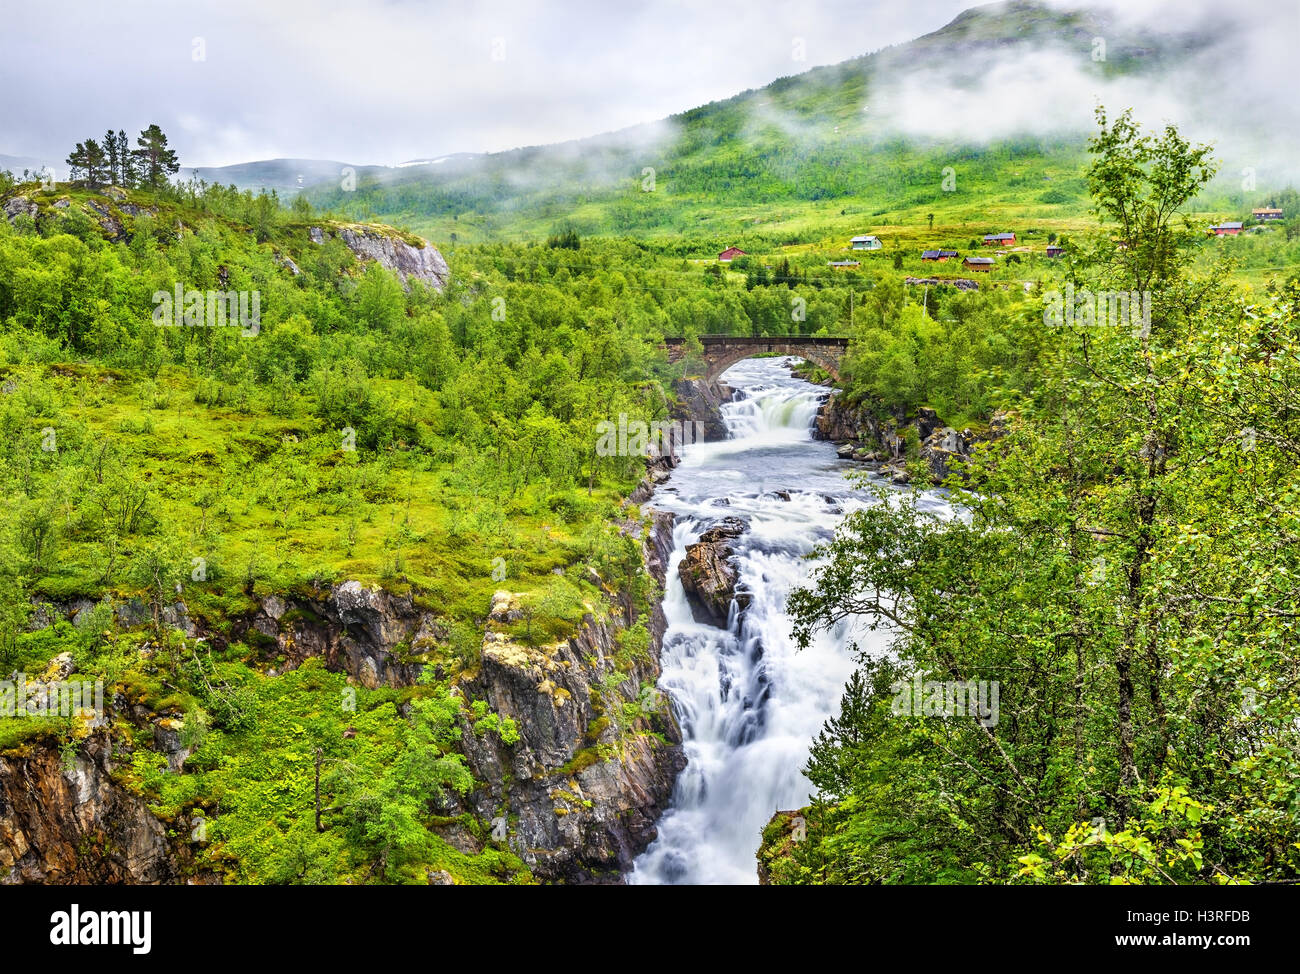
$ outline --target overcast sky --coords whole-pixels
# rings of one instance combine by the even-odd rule
[[[133,135],[152,121],[163,126],[185,165],[220,165],[262,158],[293,157],[385,164],[461,151],[492,151],[586,136],[656,119],[821,64],[833,63],[939,29],[973,0],[663,0],[652,2],[513,0],[374,0],[346,3],[339,0],[116,0],[112,3],[42,0],[8,5],[0,73],[0,153],[62,160],[74,142],[121,127]],[[1168,0],[1128,0],[1126,7],[1167,5]],[[1272,0],[1294,10],[1296,0]]]
[[[387,164],[459,151],[492,151],[586,136],[656,119],[820,64],[833,63],[934,30],[971,4],[970,0],[783,0],[641,2],[514,0],[392,0],[361,2],[289,0],[121,0],[111,3],[44,0],[7,9],[5,57],[0,63],[0,126],[0,153],[62,158],[74,142],[112,126],[135,132],[153,120],[162,125],[187,165],[219,165],[258,158],[295,157]],[[795,61],[796,38],[802,38],[805,61]]]

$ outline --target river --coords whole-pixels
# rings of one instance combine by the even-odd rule
[[[812,788],[802,772],[812,741],[828,716],[837,711],[843,686],[855,667],[847,646],[853,636],[869,652],[884,652],[889,635],[844,629],[820,635],[807,650],[797,651],[785,607],[788,594],[805,581],[814,565],[803,557],[819,543],[830,539],[843,514],[874,499],[845,479],[844,472],[861,466],[837,458],[834,445],[811,438],[811,427],[826,390],[790,375],[792,359],[743,360],[724,374],[723,381],[738,392],[735,400],[722,406],[730,439],[689,446],[671,478],[656,491],[651,506],[675,513],[674,547],[663,605],[667,621],[659,686],[670,698],[681,727],[688,764],[677,780],[671,804],[658,824],[658,837],[635,862],[627,881],[636,884],[756,884],[756,853],[763,828],[775,811],[807,805]],[[735,543],[739,588],[753,599],[738,625],[734,602],[727,630],[696,622],[675,569],[687,546],[722,517],[740,517],[749,528]],[[943,506],[942,497],[932,495],[926,505]]]

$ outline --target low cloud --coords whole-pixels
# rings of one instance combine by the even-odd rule
[[[923,60],[891,51],[860,66],[867,84],[858,122],[866,133],[884,137],[898,135],[985,144],[1022,135],[1051,136],[1092,133],[1096,106],[1104,105],[1112,116],[1129,107],[1147,129],[1175,123],[1186,138],[1214,144],[1225,173],[1251,167],[1265,183],[1300,182],[1300,103],[1283,77],[1291,43],[1300,31],[1286,29],[1298,15],[1284,10],[1262,16],[1248,8],[1226,11],[1217,4],[1167,4],[1159,0],[1137,11],[1130,6],[1104,8],[1097,36],[1052,37],[1037,45],[973,46],[957,55]],[[824,132],[824,123],[782,110],[765,97],[750,107],[751,131],[776,130],[796,142]],[[1175,41],[1172,52],[1158,58],[1150,36],[1156,31]],[[1133,58],[1136,71],[1107,71],[1121,58]],[[1078,5],[1055,4],[1066,10]]]
[[[811,4],[755,0],[738,8],[700,0],[611,4],[603,0],[498,0],[491,5],[465,0],[371,0],[278,0],[270,5],[260,0],[124,0],[100,7],[69,0],[15,6],[5,14],[6,56],[0,63],[0,88],[9,103],[0,117],[0,152],[63,159],[73,143],[113,125],[133,133],[153,121],[164,127],[187,165],[213,166],[276,157],[333,159],[354,164],[389,164],[459,152],[487,152],[575,139],[646,123],[819,64],[833,63],[933,28],[962,10],[963,0],[920,0],[903,9],[882,0],[827,0]]]
[[[278,157],[388,165],[460,152],[490,152],[617,132],[559,150],[596,179],[631,178],[621,156],[654,156],[672,132],[656,120],[791,75],[895,45],[942,27],[967,7],[965,0],[823,0],[813,3],[755,0],[738,8],[699,0],[616,4],[595,0],[559,3],[381,0],[360,6],[351,0],[284,0],[271,6],[252,0],[195,0],[178,8],[171,0],[127,0],[103,9],[62,0],[6,12],[7,55],[0,67],[0,88],[8,98],[0,125],[0,151],[61,161],[74,143],[111,125],[133,133],[153,121],[163,125],[186,165],[216,165]],[[1194,138],[1215,140],[1226,161],[1282,172],[1295,169],[1300,108],[1286,77],[1300,13],[1198,0],[1102,0],[1116,36],[1139,29],[1207,34],[1217,41],[1213,52],[1165,65],[1160,85],[1134,78],[1104,79],[1086,49],[1055,44],[998,59],[975,72],[969,64],[910,63],[868,94],[860,122],[878,131],[988,141],[1023,132],[1088,131],[1098,101],[1114,110],[1131,105],[1146,125],[1172,120]],[[761,97],[749,102],[751,131],[776,127],[794,142],[814,137],[816,121],[786,113]],[[547,175],[524,171],[509,178],[536,184]]]

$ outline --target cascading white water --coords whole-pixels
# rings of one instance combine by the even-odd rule
[[[688,764],[677,780],[671,807],[659,821],[659,837],[637,860],[627,878],[632,883],[744,884],[757,882],[755,854],[763,827],[775,811],[807,805],[812,787],[802,773],[812,739],[838,707],[843,686],[854,667],[847,630],[820,635],[808,649],[796,652],[785,607],[788,593],[806,580],[813,565],[803,558],[816,544],[829,539],[845,511],[872,502],[842,477],[851,464],[838,460],[831,444],[812,439],[810,428],[825,390],[789,375],[789,359],[744,360],[726,373],[726,383],[738,391],[738,399],[722,407],[731,439],[691,446],[669,482],[657,491],[652,505],[675,512],[674,551],[663,605],[667,621],[659,686],[669,694],[682,729]],[[724,517],[742,518],[749,527],[734,544],[740,588],[752,601],[739,620],[734,602],[727,630],[696,622],[675,569],[686,550],[710,524]],[[858,644],[883,649],[886,635],[857,633]]]

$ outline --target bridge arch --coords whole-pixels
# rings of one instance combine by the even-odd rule
[[[795,336],[784,337],[748,338],[737,336],[700,336],[706,370],[705,378],[711,381],[716,379],[731,366],[742,360],[759,354],[774,353],[801,357],[816,364],[839,382],[840,376],[840,363],[848,344],[848,339]],[[664,341],[670,362],[680,361],[686,353],[685,340],[669,338]]]

